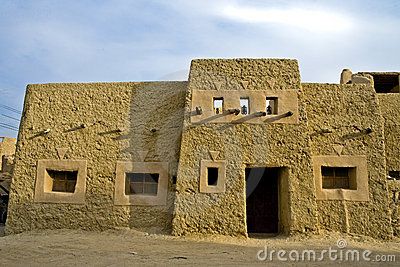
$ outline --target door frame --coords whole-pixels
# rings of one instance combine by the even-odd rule
[[[277,168],[279,173],[278,176],[278,184],[277,188],[278,192],[278,235],[281,234],[288,235],[290,227],[290,209],[291,205],[290,201],[289,182],[289,177],[290,171],[289,167],[285,166],[268,165],[256,164],[245,164],[245,165],[242,171],[243,182],[244,188],[243,187],[244,195],[243,193],[244,201],[244,221],[246,229],[246,233],[248,234],[247,223],[247,212],[246,179],[246,168],[264,168],[266,169],[271,168]]]

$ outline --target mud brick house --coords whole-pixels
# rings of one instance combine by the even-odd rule
[[[201,59],[192,61],[188,82],[145,82],[40,84],[28,85],[18,140],[6,232],[16,233],[33,229],[75,228],[97,230],[118,227],[128,227],[184,235],[195,233],[245,236],[249,233],[278,233],[283,235],[329,231],[362,234],[385,239],[400,234],[399,204],[400,184],[400,112],[399,73],[352,72],[344,69],[339,84],[301,83],[297,60],[277,59]]]

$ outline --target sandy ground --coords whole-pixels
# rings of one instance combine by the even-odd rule
[[[356,266],[375,266],[379,265],[392,266],[400,266],[400,239],[384,242],[361,236],[333,234],[303,238],[297,237],[276,237],[258,236],[247,239],[243,238],[221,237],[174,237],[166,235],[151,234],[124,228],[102,232],[88,232],[76,230],[54,230],[38,231],[0,237],[1,266],[69,266],[73,265],[106,266],[163,265],[202,265],[206,266],[221,265],[255,265],[314,266],[337,266],[338,264]],[[352,260],[330,260],[329,255],[324,254],[323,261],[301,260],[301,255],[297,261],[296,250],[300,256],[304,249],[315,250],[317,260],[324,249],[328,251],[329,247],[338,251],[334,256],[340,257],[339,250],[345,255],[346,251],[350,249],[359,251],[360,261]],[[267,248],[268,254],[273,250],[285,250],[287,254],[280,256],[287,261],[281,261],[274,253],[272,260],[268,258],[263,260],[265,248]],[[362,260],[362,252],[370,249],[369,261]],[[387,257],[385,262],[376,262],[377,256],[381,258]],[[336,242],[340,239],[344,247],[339,249]],[[396,262],[391,259],[389,263],[388,255],[394,255]],[[258,253],[262,260],[257,259]],[[288,256],[290,252],[293,260]]]

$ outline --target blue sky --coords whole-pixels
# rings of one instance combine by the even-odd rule
[[[342,68],[350,68],[354,71],[379,71],[400,70],[400,1],[333,1],[303,0],[295,1],[187,0],[111,0],[107,1],[93,0],[0,0],[0,123],[18,126],[18,122],[8,117],[20,118],[18,113],[5,109],[4,105],[21,110],[26,85],[32,83],[110,81],[186,80],[191,58],[235,58],[239,57],[294,58],[299,60],[302,81],[337,83]],[[15,136],[15,132],[0,127],[0,136]]]

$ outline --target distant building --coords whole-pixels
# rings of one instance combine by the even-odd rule
[[[77,228],[95,230],[117,227],[127,227],[183,235],[196,233],[245,236],[249,233],[311,234],[327,231],[361,234],[384,239],[400,234],[399,204],[400,186],[400,114],[399,73],[384,73],[364,72],[353,74],[349,69],[342,72],[340,84],[301,83],[297,61],[282,59],[206,59],[192,61],[188,82],[146,82],[47,84],[28,85],[19,136],[6,231],[14,233],[35,229]]]
[[[9,196],[9,192],[13,170],[14,164],[14,157],[16,145],[16,139],[8,137],[0,137],[0,222],[3,223],[6,221],[7,213],[7,207]]]
[[[15,153],[16,140],[15,138],[5,137],[0,137],[0,172],[6,172],[6,170],[8,166],[6,163],[6,157],[11,156],[13,156]]]

